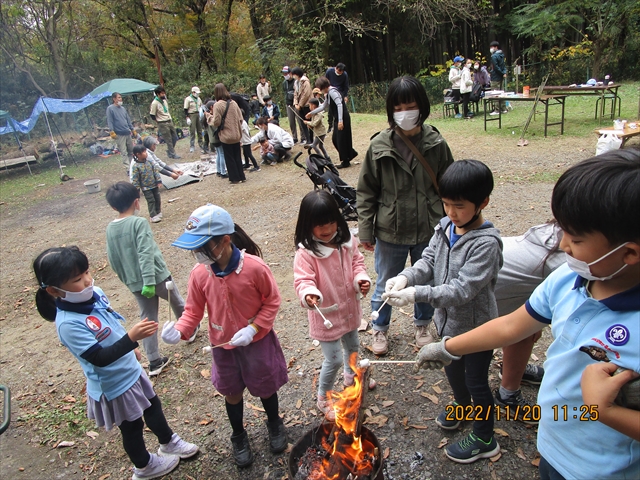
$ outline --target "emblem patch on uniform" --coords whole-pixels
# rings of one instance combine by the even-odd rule
[[[108,305],[109,304],[108,297],[107,299],[106,295],[102,295],[101,298],[101,299],[104,303]]]
[[[111,330],[108,326],[101,331],[96,334],[96,337],[95,337],[98,342],[100,342],[107,338],[110,335],[111,331]]]
[[[102,327],[100,320],[97,317],[93,316],[88,316],[85,320],[85,322],[88,328],[93,331],[98,332]]]
[[[618,346],[624,345],[628,342],[629,338],[629,331],[625,325],[617,324],[610,327],[606,332],[606,339],[612,344]]]

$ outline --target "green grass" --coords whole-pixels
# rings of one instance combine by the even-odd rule
[[[52,405],[45,402],[36,406],[36,410],[30,413],[26,413],[17,418],[17,422],[27,422],[36,427],[39,435],[41,444],[46,444],[52,441],[66,440],[65,435],[82,435],[91,428],[92,422],[86,417],[86,405],[80,402],[72,404],[56,405]]]

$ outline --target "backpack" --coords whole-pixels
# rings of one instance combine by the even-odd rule
[[[476,103],[477,102],[484,96],[484,89],[483,85],[479,83],[475,83],[473,86],[472,90],[469,97],[469,101]]]

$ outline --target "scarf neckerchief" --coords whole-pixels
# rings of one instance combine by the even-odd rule
[[[164,113],[167,113],[168,111],[167,107],[162,99],[157,96],[155,96],[154,99],[160,103],[162,105]]]

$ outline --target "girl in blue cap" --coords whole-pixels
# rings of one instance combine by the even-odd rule
[[[233,432],[231,439],[235,463],[240,467],[250,466],[254,459],[243,423],[243,393],[246,387],[253,396],[260,397],[267,416],[267,424],[270,440],[270,448],[273,453],[280,453],[287,448],[287,438],[283,422],[279,415],[278,390],[288,381],[287,368],[282,349],[273,328],[281,300],[278,287],[272,273],[261,257],[260,249],[239,226],[235,225],[227,211],[217,206],[209,204],[195,210],[188,219],[184,232],[172,245],[192,251],[197,263],[191,273],[188,285],[188,295],[184,312],[178,321],[165,324],[162,334],[163,342],[174,344],[187,339],[202,319],[206,307],[209,320],[209,336],[212,347],[212,362],[211,377],[214,387],[225,396],[226,409]]]

